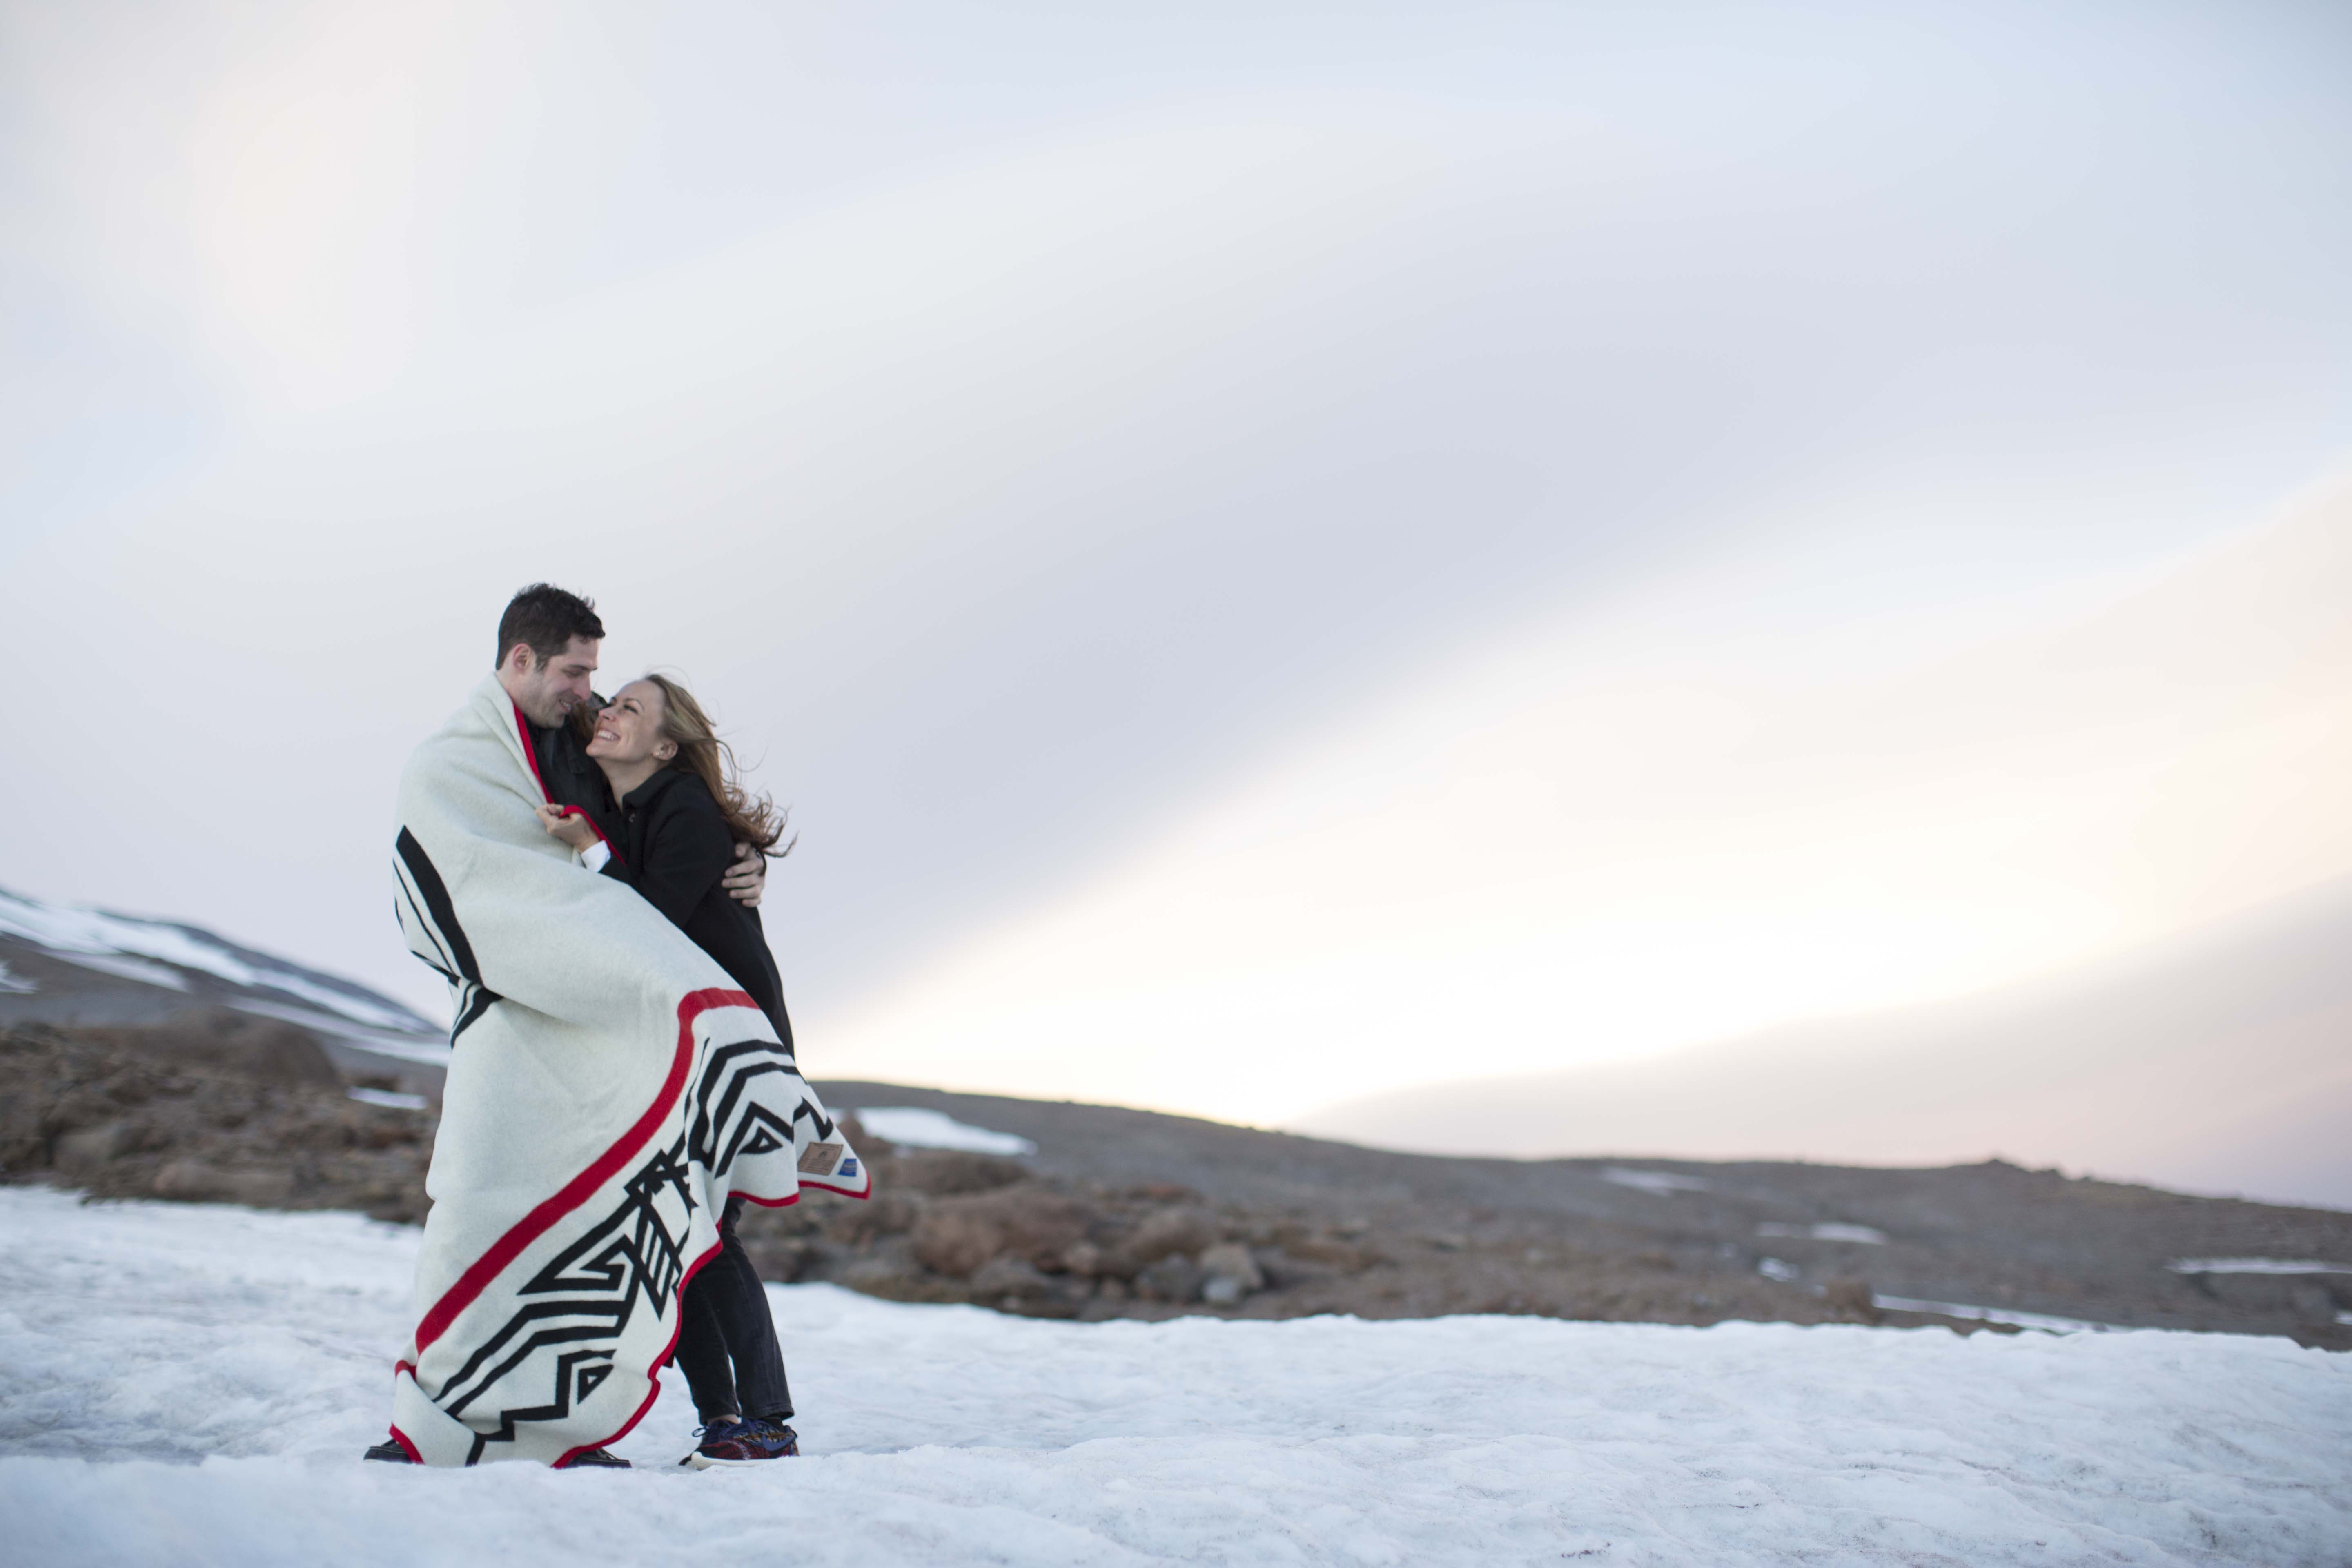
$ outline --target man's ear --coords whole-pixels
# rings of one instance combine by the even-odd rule
[[[501,658],[499,668],[504,668],[511,666],[520,674],[531,673],[534,657],[529,642],[518,641],[507,649]]]

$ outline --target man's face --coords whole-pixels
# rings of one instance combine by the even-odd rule
[[[542,661],[523,643],[509,650],[501,675],[510,696],[530,722],[546,728],[560,724],[577,704],[590,698],[592,676],[597,668],[598,641],[575,636],[562,652]]]

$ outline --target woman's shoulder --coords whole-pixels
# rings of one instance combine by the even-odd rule
[[[658,802],[658,808],[666,814],[689,814],[719,820],[724,818],[720,807],[703,779],[694,773],[683,770],[671,770]]]

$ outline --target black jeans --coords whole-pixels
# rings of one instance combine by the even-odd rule
[[[783,1363],[765,1290],[737,1235],[735,1224],[744,1201],[738,1195],[729,1199],[719,1222],[721,1251],[691,1279],[682,1299],[682,1322],[674,1357],[688,1384],[703,1424],[727,1413],[786,1420],[793,1414]]]

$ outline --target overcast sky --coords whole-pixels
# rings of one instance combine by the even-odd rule
[[[2352,395],[2352,14],[2336,5],[6,5],[0,34],[0,653],[10,668],[0,886],[197,922],[446,1010],[388,918],[391,795],[402,758],[487,670],[505,596],[543,576],[596,595],[610,686],[652,663],[685,673],[804,834],[775,876],[768,921],[811,1069],[1277,1120],[1358,1092],[1654,1050],[2059,969],[2352,869],[2343,595]]]

